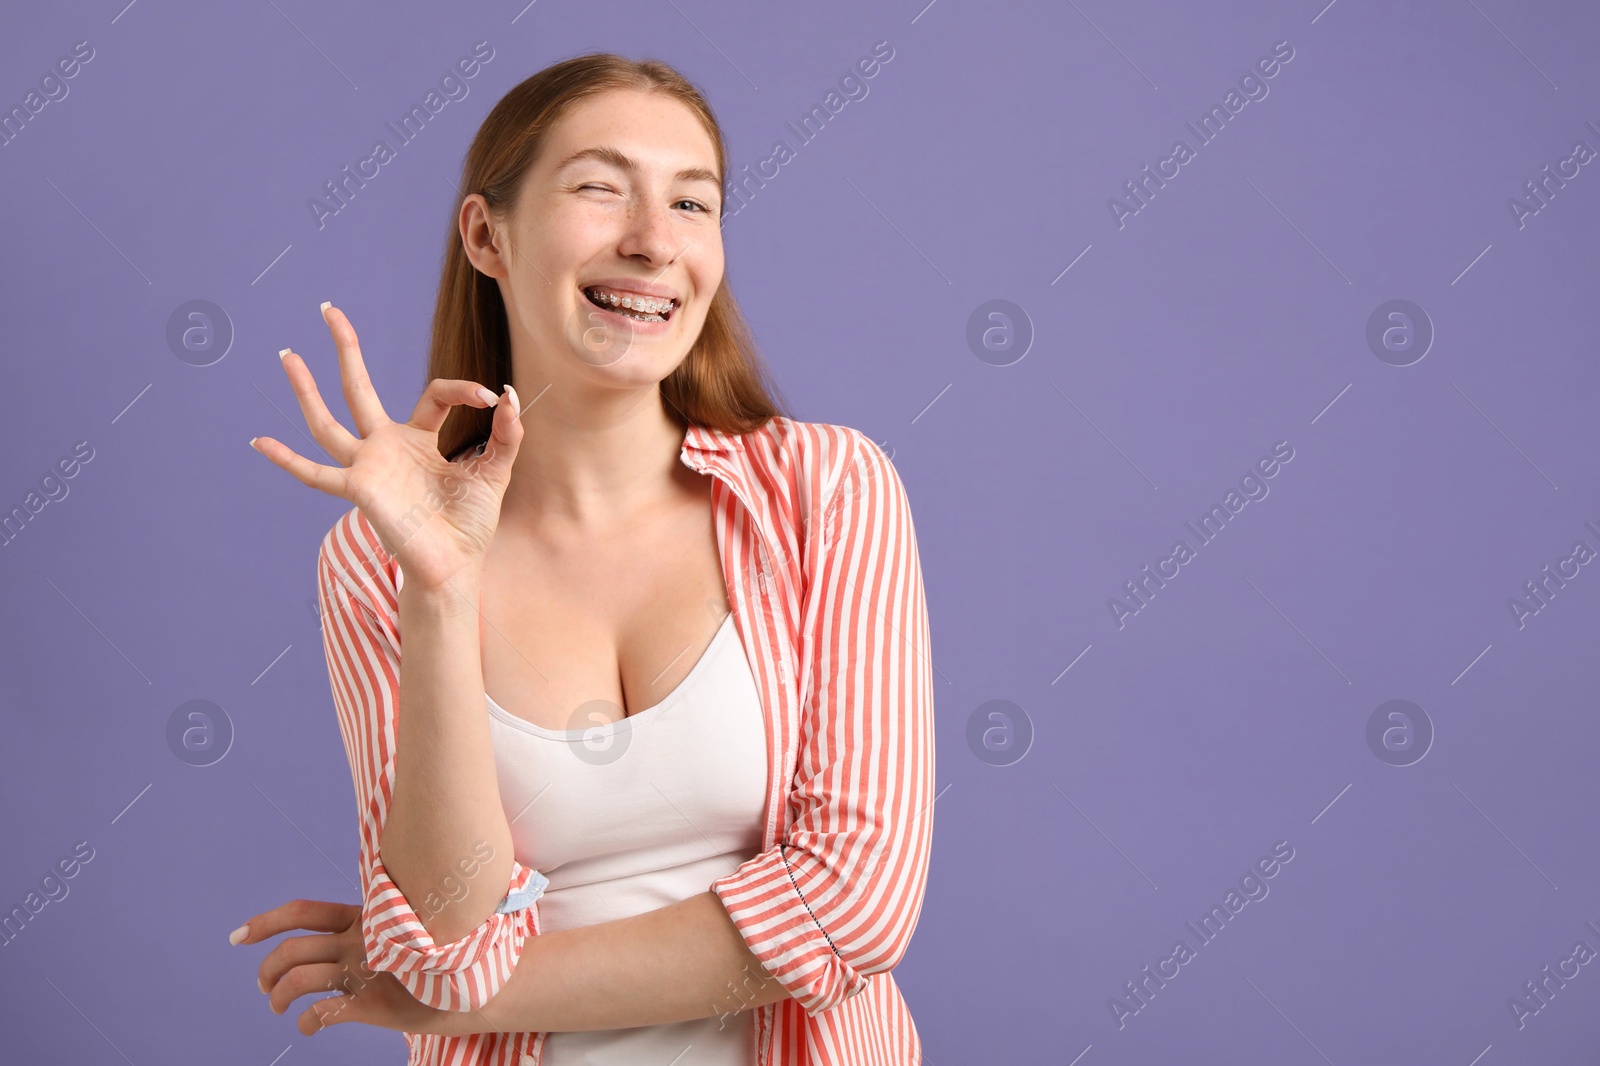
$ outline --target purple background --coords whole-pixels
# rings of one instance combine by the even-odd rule
[[[667,59],[703,88],[727,129],[733,169],[756,166],[782,138],[797,154],[725,224],[730,277],[798,418],[856,426],[889,448],[914,502],[933,632],[939,749],[936,847],[921,924],[897,973],[932,1063],[1589,1063],[1600,1049],[1600,971],[1588,965],[1519,1030],[1507,1002],[1600,925],[1594,758],[1600,577],[1587,565],[1520,627],[1507,601],[1600,529],[1593,320],[1600,179],[1592,162],[1520,227],[1507,202],[1580,141],[1600,150],[1599,15],[1572,2],[1182,3],[632,4],[134,4],[12,10],[0,39],[0,105],[9,110],[81,39],[95,56],[0,152],[6,257],[1,313],[7,392],[0,512],[20,505],[79,440],[94,456],[0,553],[5,639],[1,911],[17,906],[81,839],[95,856],[0,952],[6,1056],[22,1061],[169,1063],[402,1062],[400,1034],[351,1024],[305,1039],[254,988],[262,947],[230,947],[228,930],[295,896],[356,902],[356,816],[313,607],[316,547],[345,504],[307,489],[245,446],[258,433],[313,450],[274,352],[304,351],[337,413],[344,413],[319,300],[348,310],[389,410],[408,411],[418,393],[452,181],[480,119],[507,89],[550,62],[594,48]],[[495,58],[320,230],[306,204],[481,40]],[[1108,605],[1282,439],[1294,457],[1137,615],[1117,626]],[[1396,367],[1368,347],[1367,319],[1391,298],[1419,304],[1437,334],[1424,358]],[[1389,699],[1413,700],[1435,731],[1422,761],[1391,766],[1367,743],[1367,721]],[[169,748],[167,721],[188,700],[214,702],[235,733],[223,760],[192,767]],[[235,333],[225,357],[196,367],[167,343],[168,317],[196,298],[219,305]],[[1186,930],[1281,840],[1295,855],[1210,945]],[[895,54],[816,139],[802,146],[790,128],[881,40]],[[1187,129],[1281,40],[1295,53],[1209,145]],[[1120,228],[1107,202],[1183,137],[1196,156]],[[1182,936],[1196,956],[1120,1028],[1108,1003]],[[970,316],[995,298],[1014,302],[1011,348],[982,359],[967,341]]]

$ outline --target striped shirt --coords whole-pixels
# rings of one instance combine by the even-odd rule
[[[934,725],[929,630],[918,551],[906,489],[886,454],[853,428],[778,417],[742,436],[692,424],[679,451],[682,463],[713,478],[711,497],[717,545],[734,621],[762,699],[768,748],[768,791],[760,853],[707,887],[718,896],[747,946],[789,997],[753,1009],[755,1066],[907,1066],[921,1062],[921,1041],[893,976],[920,915],[930,858],[934,772]],[[359,807],[363,939],[369,966],[393,974],[421,1003],[464,1012],[487,1003],[514,970],[527,936],[538,935],[543,875],[514,861],[503,902],[475,931],[438,945],[382,866],[377,847],[394,781],[400,638],[395,564],[358,508],[337,520],[322,543],[317,573],[330,684]],[[543,1032],[406,1035],[410,1066],[538,1066]]]

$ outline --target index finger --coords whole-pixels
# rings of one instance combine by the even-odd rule
[[[360,916],[360,907],[356,905],[324,901],[296,899],[252,917],[230,937],[230,942],[236,944],[257,943],[291,929],[302,929],[318,932],[336,933],[346,931]]]
[[[376,426],[389,419],[372,385],[364,363],[355,331],[345,314],[325,300],[320,307],[336,346],[344,395],[359,433],[364,439]]]

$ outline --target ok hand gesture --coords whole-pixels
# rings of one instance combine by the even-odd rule
[[[407,423],[391,422],[371,384],[354,329],[341,310],[324,303],[323,315],[337,348],[343,391],[359,435],[350,434],[330,413],[307,366],[298,354],[286,349],[279,354],[312,436],[340,466],[323,465],[307,459],[272,437],[255,437],[251,445],[302,483],[355,504],[373,526],[385,548],[397,558],[407,581],[432,590],[445,587],[456,575],[480,569],[499,520],[501,502],[523,434],[518,397],[508,382],[501,397],[471,380],[436,378],[428,383]],[[495,406],[491,436],[482,455],[463,463],[451,463],[438,451],[438,433],[452,405]]]

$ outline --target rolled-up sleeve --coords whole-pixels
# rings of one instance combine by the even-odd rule
[[[394,785],[400,650],[397,620],[397,602],[387,569],[378,562],[381,545],[360,513],[352,508],[335,525],[323,541],[318,562],[318,589],[324,648],[339,727],[351,769],[359,816],[362,931],[367,963],[373,970],[392,973],[417,1000],[436,1009],[463,1011],[476,1010],[495,995],[514,970],[526,938],[539,932],[536,900],[548,883],[540,873],[515,861],[497,909],[480,926],[455,941],[435,943],[412,904],[384,870],[379,847]],[[486,843],[458,862],[457,871],[416,904],[432,912],[483,887],[476,878],[480,863],[493,856]]]
[[[810,681],[802,707],[798,757],[789,801],[792,821],[780,842],[711,884],[751,951],[809,1015],[822,1012],[863,990],[870,975],[891,969],[903,957],[920,913],[929,866],[934,794],[934,721],[930,638],[918,550],[906,490],[888,457],[863,434],[849,430],[854,449],[822,515],[822,538],[803,600],[801,653]]]

